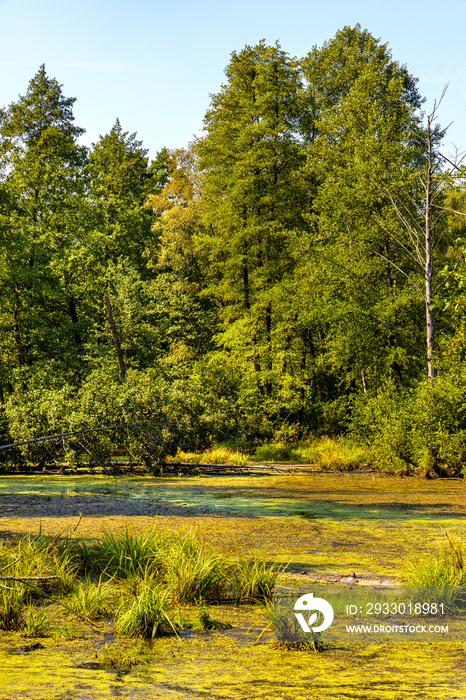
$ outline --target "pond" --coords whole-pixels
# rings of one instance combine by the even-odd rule
[[[199,537],[229,556],[253,553],[286,567],[285,580],[299,580],[300,584],[326,573],[370,577],[401,577],[406,560],[433,548],[445,529],[466,536],[465,488],[462,481],[432,481],[375,474],[313,474],[304,475],[158,478],[144,478],[8,476],[0,478],[0,529],[3,536],[40,531],[55,535],[65,530],[73,536],[92,539],[105,530],[135,530],[157,527],[185,531],[196,527]],[[136,640],[113,640],[110,620],[104,621],[100,634],[63,622],[63,634],[38,640],[42,647],[30,652],[15,651],[28,643],[18,634],[0,632],[0,653],[2,668],[2,699],[139,697],[144,698],[331,698],[356,697],[374,700],[382,698],[466,698],[466,655],[456,644],[372,644],[333,649],[320,654],[273,649],[268,631],[260,637],[268,618],[257,606],[243,607],[226,606],[214,614],[232,623],[233,629],[206,633],[187,630],[180,638],[157,639],[143,652],[143,661],[125,672],[108,665],[109,654],[135,653]],[[186,616],[196,616],[196,610],[187,611]]]

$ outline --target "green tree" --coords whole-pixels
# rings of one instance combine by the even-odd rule
[[[323,324],[325,356],[343,391],[366,390],[377,385],[388,372],[398,381],[417,375],[422,361],[422,306],[408,280],[416,265],[406,246],[406,237],[393,225],[396,218],[390,197],[381,185],[380,175],[391,178],[394,193],[407,192],[415,196],[412,174],[423,162],[422,146],[419,141],[421,100],[413,77],[392,58],[388,47],[358,25],[344,28],[320,48],[315,47],[302,62],[307,85],[307,99],[314,116],[314,138],[309,147],[308,168],[318,182],[317,194],[314,200],[315,232],[312,261],[306,260],[302,278],[312,280],[311,298],[321,298],[318,313]],[[311,318],[315,318],[315,306],[308,303],[304,308],[312,309]]]
[[[173,371],[189,372],[194,362],[212,349],[217,323],[217,305],[207,290],[207,265],[199,249],[198,241],[206,233],[202,215],[202,198],[203,176],[198,167],[195,146],[184,149],[165,150],[164,154],[167,171],[166,182],[160,193],[149,196],[146,203],[158,215],[152,231],[156,234],[148,251],[149,263],[157,275],[154,283],[157,290],[159,310],[165,319],[164,332],[166,342],[164,363],[173,367]]]
[[[79,237],[82,224],[81,208],[83,192],[81,171],[86,159],[86,149],[76,143],[84,130],[74,125],[72,109],[75,99],[64,97],[59,82],[48,77],[43,64],[29,84],[26,94],[0,113],[0,174],[2,191],[1,258],[0,278],[2,299],[1,323],[4,336],[4,361],[8,367],[6,383],[13,386],[15,369],[29,367],[40,361],[54,361],[63,368],[74,359],[78,334],[76,330],[77,318],[72,279],[64,262],[75,239]]]
[[[283,378],[283,357],[286,341],[279,331],[283,313],[281,307],[287,301],[283,290],[294,269],[294,245],[307,229],[305,217],[309,207],[309,195],[301,171],[305,156],[301,131],[305,123],[301,99],[302,84],[297,62],[289,57],[278,45],[268,46],[263,42],[253,47],[247,46],[239,53],[233,52],[226,73],[227,81],[218,94],[214,96],[204,121],[205,136],[198,144],[201,168],[204,172],[203,206],[204,218],[208,231],[201,244],[210,264],[210,292],[219,302],[224,331],[219,338],[219,344],[243,366],[244,396],[253,412],[259,405],[269,413],[278,409]]]
[[[154,189],[160,188],[157,168],[150,169],[146,151],[133,133],[124,132],[118,119],[110,132],[99,140],[90,153],[86,174],[89,180],[88,199],[91,225],[83,252],[85,265],[90,277],[90,287],[87,291],[88,301],[92,307],[89,312],[94,320],[94,353],[98,354],[102,335],[111,337],[111,343],[117,360],[120,380],[125,381],[127,361],[137,364],[147,360],[147,347],[151,345],[152,339],[150,296],[150,277],[144,252],[152,238],[151,229],[153,217],[149,209],[143,206],[147,195]]]

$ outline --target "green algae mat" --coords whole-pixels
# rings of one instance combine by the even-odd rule
[[[314,473],[303,475],[212,477],[193,477],[176,479],[85,477],[1,477],[0,482],[0,531],[4,539],[14,534],[44,532],[54,535],[66,529],[76,537],[92,539],[105,530],[159,528],[186,530],[196,526],[200,537],[228,555],[253,553],[285,568],[281,583],[302,585],[319,577],[356,575],[359,579],[401,578],[407,557],[422,557],[447,530],[466,538],[466,492],[462,480],[431,481],[374,474],[333,474]],[[114,639],[110,620],[104,621],[100,633],[75,625],[71,634],[64,618],[62,635],[56,632],[37,640],[26,640],[17,633],[0,632],[0,699],[119,698],[286,698],[299,700],[359,698],[370,700],[411,698],[466,699],[466,650],[464,642],[409,642],[402,640],[337,645],[321,653],[275,649],[265,613],[258,606],[224,606],[214,614],[232,623],[232,629],[212,632],[183,631],[179,638],[160,638],[134,652],[136,641]],[[111,657],[125,655],[135,663],[113,663]],[[23,650],[37,641],[39,646],[29,651]]]

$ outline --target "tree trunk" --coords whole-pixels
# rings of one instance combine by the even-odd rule
[[[431,200],[432,176],[432,153],[431,130],[431,117],[427,116],[427,151],[428,159],[426,183],[425,224],[425,298],[426,324],[426,347],[428,375],[429,380],[433,381],[435,377],[434,354],[434,316],[432,306],[432,239],[431,210],[432,204]]]
[[[110,300],[107,292],[105,290],[104,296],[107,312],[108,319],[110,326],[112,334],[113,341],[118,361],[119,371],[119,377],[121,382],[124,382],[126,373],[125,365],[120,343],[115,324],[114,319],[113,312]]]
[[[82,345],[82,339],[80,334],[76,327],[78,323],[77,311],[74,297],[71,296],[68,303],[68,308],[70,316],[72,322],[75,326],[74,333],[75,340],[78,345]]]
[[[361,376],[363,389],[364,393],[367,393],[367,384],[365,375],[364,370],[361,370]]]
[[[272,306],[270,301],[266,307],[265,320],[266,337],[267,345],[267,354],[266,363],[268,375],[267,379],[264,386],[266,396],[269,397],[272,395],[272,383],[271,379],[272,371],[272,344],[271,339],[272,317]]]

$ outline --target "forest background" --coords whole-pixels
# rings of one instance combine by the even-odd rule
[[[466,459],[466,335],[464,311],[466,209],[463,160],[442,154],[445,131],[437,122],[437,104],[427,108],[408,69],[394,61],[388,47],[358,25],[344,28],[321,47],[315,47],[301,60],[293,59],[279,46],[261,42],[232,54],[222,89],[212,97],[202,135],[185,149],[162,149],[151,162],[143,145],[118,122],[89,149],[77,142],[84,131],[73,123],[73,98],[64,97],[60,83],[41,66],[22,97],[0,112],[0,443],[5,444],[51,434],[92,430],[92,455],[100,449],[119,451],[150,467],[179,448],[201,450],[220,442],[251,450],[266,442],[307,445],[324,435],[367,448],[365,460],[398,472],[462,476]],[[3,454],[4,465],[40,463],[46,456],[35,443]],[[72,464],[84,444],[62,438],[65,461]],[[119,426],[104,434],[97,429]]]

